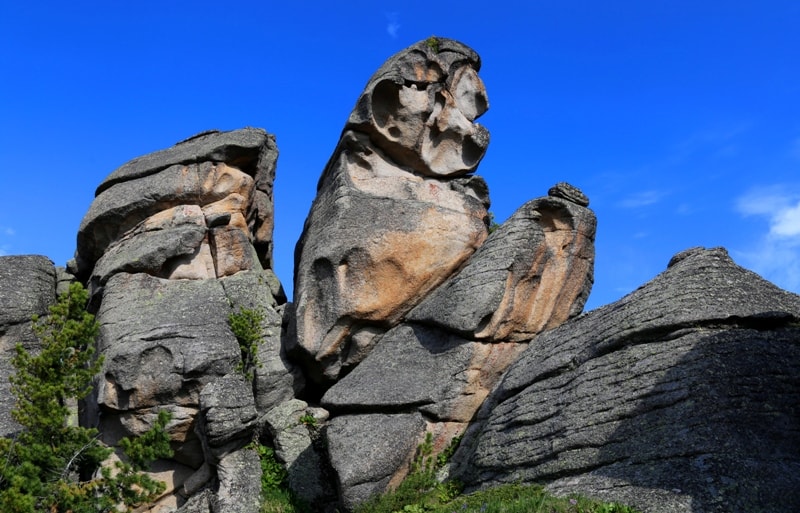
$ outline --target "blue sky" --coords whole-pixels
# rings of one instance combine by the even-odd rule
[[[557,181],[568,181],[588,194],[598,219],[595,284],[587,309],[612,302],[662,272],[673,253],[694,246],[725,246],[736,261],[791,291],[800,290],[800,1],[684,1],[370,2],[190,2],[141,0],[136,2],[1,2],[0,16],[0,254],[45,254],[62,266],[74,253],[76,231],[99,183],[122,163],[205,130],[258,126],[276,135],[280,153],[276,184],[275,269],[287,289],[291,290],[293,249],[315,193],[315,185],[357,97],[373,72],[393,53],[433,34],[460,40],[480,53],[491,108],[480,121],[491,131],[491,145],[478,171],[489,183],[495,216],[501,222],[527,200],[543,195]]]

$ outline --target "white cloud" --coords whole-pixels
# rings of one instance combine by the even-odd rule
[[[755,271],[783,288],[800,293],[800,192],[796,187],[780,185],[753,189],[738,199],[736,205],[738,212],[745,217],[758,216],[766,219],[768,227],[765,233],[755,242],[754,246],[747,250],[734,252],[743,265]]]
[[[657,203],[667,194],[663,192],[651,190],[635,193],[620,201],[617,205],[622,208],[639,208]]]
[[[4,227],[3,226],[2,230],[5,235],[9,236],[13,236],[15,235],[15,231],[12,228]]]
[[[762,216],[768,218],[769,228],[768,237],[779,239],[787,239],[800,238],[800,192],[796,192],[791,186],[779,185],[755,188],[739,198],[736,203],[736,207],[740,214],[747,216]]]
[[[770,230],[770,234],[779,237],[787,238],[800,237],[800,201],[793,207],[782,210],[775,215],[771,221]]]
[[[388,22],[386,28],[387,33],[393,38],[398,38],[398,32],[401,26],[399,22],[398,13],[394,12],[386,13],[386,17]]]

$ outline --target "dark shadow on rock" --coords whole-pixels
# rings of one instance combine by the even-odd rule
[[[453,459],[453,474],[472,489],[516,481],[541,483],[560,495],[574,493],[628,504],[645,513],[800,512],[800,369],[800,298],[735,265],[721,247],[712,250],[694,249],[675,255],[666,271],[621,300],[581,316],[556,329],[537,336],[484,403]]]
[[[574,491],[635,505],[645,511],[735,512],[800,512],[800,340],[800,329],[797,325],[761,331],[757,322],[750,326],[745,322],[740,326],[699,329],[675,334],[675,338],[655,343],[630,346],[620,350],[632,364],[626,373],[607,379],[618,379],[623,385],[621,401],[611,405],[614,429],[598,450],[587,446],[561,452],[557,458],[577,465],[583,452],[594,468],[581,475],[575,475],[577,468],[572,468],[569,476],[555,479],[549,487],[555,491]],[[684,353],[683,357],[668,369],[662,369],[673,353]],[[586,424],[601,420],[595,415]],[[630,403],[634,405],[629,413],[625,411]]]

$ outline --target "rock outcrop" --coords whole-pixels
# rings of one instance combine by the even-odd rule
[[[646,513],[755,511],[792,512],[800,510],[800,344],[800,298],[735,265],[723,249],[692,249],[675,256],[666,271],[636,291],[617,302],[591,312],[534,338],[525,353],[512,365],[484,405],[456,455],[459,478],[472,487],[518,481],[545,483],[558,494],[576,492],[631,505]]]
[[[474,121],[489,107],[484,87],[477,73],[481,65],[477,53],[457,42],[440,38],[435,45],[421,42],[393,56],[370,79],[344,129],[338,145],[319,181],[318,192],[296,250],[295,285],[295,336],[290,338],[290,354],[301,361],[310,379],[326,387],[364,359],[376,342],[376,335],[396,324],[403,315],[462,265],[487,237],[488,191],[484,180],[471,175],[488,146],[488,131]]]
[[[546,197],[529,202],[489,236],[488,189],[481,178],[473,174],[488,144],[488,132],[473,121],[489,107],[478,73],[480,62],[474,51],[455,41],[436,39],[418,43],[390,58],[368,83],[346,125],[340,143],[322,175],[315,200],[296,250],[295,303],[287,340],[288,354],[297,360],[312,383],[309,396],[321,395],[321,405],[332,413],[326,436],[341,502],[347,509],[401,481],[418,444],[431,432],[438,452],[464,429],[504,371],[536,333],[555,327],[581,311],[592,285],[596,220],[583,193],[568,184],[557,184]]]
[[[32,329],[32,317],[47,315],[49,306],[56,301],[57,272],[53,262],[43,256],[30,255],[26,256],[0,256],[0,378],[0,436],[10,436],[22,427],[11,417],[11,410],[14,405],[14,398],[10,392],[10,384],[7,378],[14,371],[11,361],[15,353],[16,344],[21,344],[29,351],[35,351],[39,346],[39,342]]]
[[[258,513],[261,467],[257,453],[245,447],[254,439],[270,445],[287,470],[293,492],[319,511],[347,510],[401,482],[421,442],[431,443],[434,455],[464,434],[448,472],[472,489],[516,481],[544,483],[555,493],[575,493],[630,504],[646,513],[754,511],[792,513],[800,509],[800,299],[734,264],[723,249],[692,249],[675,256],[664,273],[616,303],[581,315],[593,282],[595,217],[583,192],[563,182],[519,208],[504,224],[490,229],[488,186],[475,172],[488,147],[488,131],[474,121],[489,108],[477,53],[457,41],[431,37],[391,57],[368,82],[324,171],[295,255],[295,304],[288,303],[272,267],[273,184],[278,156],[274,138],[259,128],[205,133],[123,165],[103,182],[79,229],[76,256],[65,273],[42,256],[0,257],[0,377],[10,375],[14,343],[36,349],[30,318],[46,313],[58,290],[75,277],[88,285],[101,331],[96,346],[105,359],[93,393],[82,406],[81,423],[98,427],[105,444],[147,431],[160,410],[169,410],[173,459],[155,462],[152,475],[168,484],[165,495],[143,513]],[[260,339],[255,351],[238,339],[228,320],[247,311],[258,312]],[[20,427],[11,420],[7,380],[0,380],[0,436],[12,435]]]
[[[106,443],[115,444],[121,436],[137,435],[148,429],[159,410],[166,409],[173,415],[168,428],[175,451],[174,461],[160,465],[179,478],[172,479],[172,488],[159,507],[179,507],[191,493],[210,487],[216,511],[257,511],[260,465],[253,451],[242,451],[259,430],[258,415],[295,396],[303,382],[280,348],[284,294],[272,270],[272,188],[278,152],[273,137],[260,129],[244,129],[231,132],[205,132],[165,150],[133,160],[112,173],[97,189],[97,195],[80,227],[74,270],[89,286],[100,327],[98,350],[104,357],[103,369],[82,422],[98,426]],[[260,312],[262,339],[250,377],[241,370],[244,350],[228,324],[229,316],[244,309]],[[250,489],[248,497],[238,496]]]

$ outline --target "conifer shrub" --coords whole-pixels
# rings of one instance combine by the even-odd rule
[[[264,319],[264,313],[257,309],[248,309],[240,307],[239,312],[230,314],[228,318],[228,323],[231,330],[234,334],[239,344],[241,353],[241,361],[238,365],[236,370],[241,373],[249,380],[253,379],[255,369],[261,365],[258,359],[258,347],[262,340],[262,332],[261,325]]]
[[[78,283],[73,283],[49,310],[49,316],[33,319],[33,329],[41,344],[41,350],[31,353],[18,343],[12,362],[16,373],[10,377],[11,391],[16,400],[11,416],[23,427],[14,437],[0,439],[0,511],[7,513],[84,513],[131,511],[135,506],[153,501],[164,489],[164,485],[141,472],[155,459],[172,455],[165,428],[171,416],[166,412],[161,412],[150,431],[138,438],[121,440],[120,444],[126,459],[111,466],[100,466],[114,451],[100,443],[97,429],[70,425],[68,401],[84,399],[92,390],[92,377],[101,369],[102,358],[95,358],[94,340],[99,330],[98,322],[85,309],[89,293]]]

